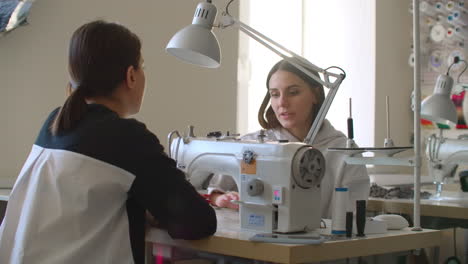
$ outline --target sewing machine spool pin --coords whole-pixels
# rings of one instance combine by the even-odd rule
[[[347,120],[347,124],[348,136],[346,143],[346,148],[355,148],[356,146],[354,139],[354,130],[352,114],[352,98],[349,98],[349,116]]]
[[[262,128],[259,132],[258,136],[257,137],[258,142],[260,143],[264,143],[265,140],[263,139],[266,137],[266,133],[265,135],[266,131],[263,129]]]
[[[391,137],[390,136],[390,109],[389,96],[386,96],[386,120],[387,136],[384,141],[384,147],[394,147],[394,143]]]

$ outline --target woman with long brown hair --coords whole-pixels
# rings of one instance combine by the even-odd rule
[[[267,91],[259,110],[258,115],[259,123],[265,131],[265,140],[297,142],[303,142],[325,98],[324,89],[322,85],[287,61],[281,60],[273,66],[268,75],[266,82]],[[334,128],[329,121],[325,119],[314,141],[308,143],[321,151],[326,161],[325,175],[321,183],[321,212],[322,218],[331,218],[332,206],[332,199],[335,181],[339,173],[338,169],[344,162],[344,155],[336,152],[330,152],[326,149],[333,147],[345,147],[347,138],[344,134]],[[240,198],[237,193],[237,186],[231,177],[224,175],[217,175],[211,180],[209,188],[211,202],[219,207],[238,208],[237,204],[229,202]],[[348,165],[342,183],[349,188],[350,204],[357,200],[366,200],[369,194],[370,182],[365,166]],[[242,139],[257,139],[259,131],[242,136]]]
[[[144,263],[145,212],[149,211],[161,227],[167,229],[172,238],[197,239],[211,235],[216,231],[216,216],[213,210],[186,179],[184,173],[176,168],[175,162],[166,155],[157,137],[147,129],[145,125],[130,116],[139,112],[142,103],[145,87],[144,62],[139,38],[124,26],[103,21],[94,21],[81,26],[74,32],[70,42],[69,51],[70,94],[62,106],[52,111],[46,120],[12,190],[4,220],[0,228],[0,263],[126,263]]]

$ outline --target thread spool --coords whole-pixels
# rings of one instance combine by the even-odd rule
[[[421,1],[419,7],[420,12],[426,15],[433,16],[437,14],[437,12],[431,4],[426,1]]]
[[[435,21],[436,23],[434,24],[449,24],[447,20],[447,18],[448,14],[437,14],[439,15],[435,16]]]
[[[360,237],[365,236],[364,232],[365,228],[366,214],[366,200],[357,200],[356,203],[356,220],[357,236]]]
[[[429,60],[429,64],[432,69],[437,72],[441,70],[441,66],[443,65],[443,55],[441,51],[439,50],[434,50],[431,54]]]
[[[438,43],[445,39],[446,31],[446,29],[441,24],[437,24],[433,26],[430,31],[430,39],[435,42]]]
[[[445,7],[445,5],[441,2],[435,2],[434,5],[434,10],[438,13],[443,14],[447,14],[448,12]]]
[[[352,238],[353,222],[353,212],[346,212],[346,237],[350,238],[351,236]]]
[[[346,235],[346,217],[347,205],[349,197],[348,188],[344,187],[335,187],[334,198],[335,198],[334,203],[334,207],[332,217],[332,227],[331,234],[336,235]]]
[[[431,17],[427,17],[429,16],[425,17],[424,17],[423,21],[424,25],[429,26],[429,27],[435,25],[436,21]]]
[[[466,13],[459,10],[455,10],[451,15],[453,16],[453,21],[455,24],[464,26],[467,25],[468,21],[468,15]]]
[[[453,38],[455,36],[455,32],[454,28],[450,27],[448,29],[447,27],[446,37],[449,38]]]
[[[448,12],[452,12],[454,9],[455,11],[456,5],[453,1],[449,1],[445,4],[445,8]]]
[[[458,1],[456,4],[456,9],[459,10],[464,11],[462,12],[467,12],[468,10],[465,8],[464,1]]]

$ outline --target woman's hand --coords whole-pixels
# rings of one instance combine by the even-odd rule
[[[239,200],[239,194],[236,192],[220,193],[216,193],[216,192],[211,194],[210,199],[211,203],[219,207],[234,209],[238,210],[239,209],[239,205],[231,202],[231,200]]]

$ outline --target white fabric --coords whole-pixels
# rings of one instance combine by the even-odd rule
[[[104,162],[76,153],[63,150],[47,149],[34,145],[27,161],[21,171],[11,193],[11,197],[4,220],[0,228],[0,263],[68,264],[89,263],[133,263],[133,259],[130,242],[128,220],[126,209],[127,193],[135,177],[133,174]]]
[[[338,131],[331,125],[329,121],[325,119],[312,146],[321,151],[325,158],[326,164],[325,175],[321,184],[321,214],[322,218],[330,219],[332,215],[332,201],[334,190],[335,180],[338,176],[338,171],[340,167],[344,165],[344,155],[339,152],[331,152],[326,149],[333,147],[345,147],[347,138],[342,132]],[[370,180],[365,166],[359,165],[346,165],[345,170],[346,172],[343,178],[343,185],[349,188],[349,200],[348,209],[355,211],[355,200],[367,200],[370,188]],[[224,192],[232,190],[235,184],[230,176],[221,175],[217,175],[213,178],[208,190],[210,192],[216,190]],[[266,130],[266,140],[287,140],[291,142],[301,142],[284,128],[280,129],[272,129]],[[246,140],[253,139],[257,139],[259,131],[243,135],[242,139]]]

